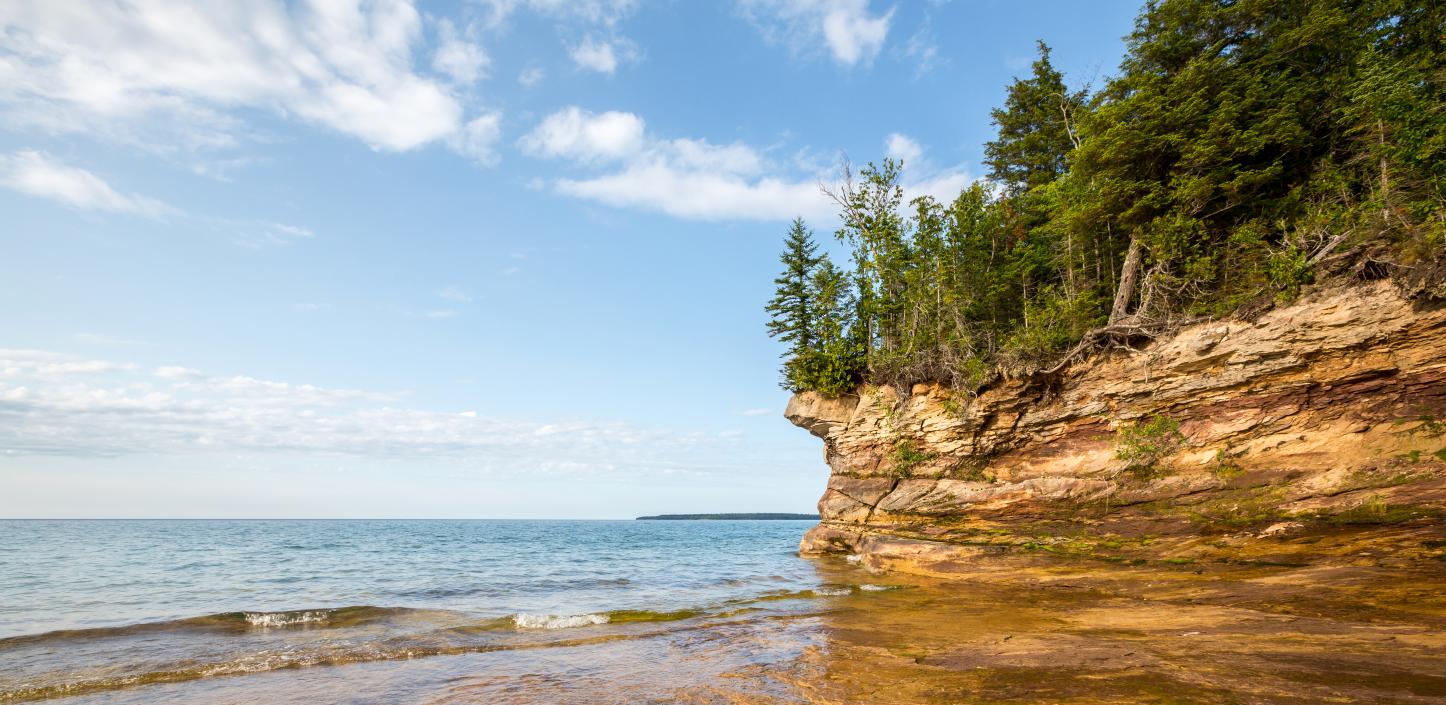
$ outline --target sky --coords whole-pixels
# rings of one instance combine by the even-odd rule
[[[1071,85],[1101,85],[1117,68],[1138,4],[1112,1],[638,0],[295,1],[13,0],[0,4],[0,298],[0,517],[368,517],[621,518],[668,512],[811,511],[828,477],[820,441],[781,417],[789,394],[776,385],[780,345],[766,336],[764,312],[788,220],[801,215],[837,258],[836,215],[818,186],[837,178],[840,163],[903,158],[906,191],[949,198],[982,175],[983,143],[993,136],[989,117],[1012,77],[1025,75],[1041,38]]]

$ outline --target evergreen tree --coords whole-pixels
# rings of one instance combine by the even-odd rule
[[[770,337],[777,337],[789,346],[783,355],[786,359],[782,374],[782,386],[797,391],[804,388],[802,367],[805,360],[815,349],[815,317],[810,289],[815,270],[823,259],[817,252],[817,246],[801,218],[795,218],[785,238],[784,249],[780,259],[785,268],[774,281],[777,286],[775,296],[770,300],[765,309],[770,315],[768,330]]]
[[[1075,128],[1084,104],[1084,92],[1071,93],[1064,84],[1063,77],[1050,63],[1050,48],[1042,41],[1038,41],[1038,58],[1032,63],[1032,76],[1027,79],[1016,79],[1008,88],[1004,108],[991,111],[993,121],[998,129],[998,138],[985,144],[985,163],[990,169],[989,176],[1003,185],[1008,193],[1015,194],[1049,183],[1067,171],[1067,156],[1076,145]]]
[[[852,323],[856,305],[852,296],[848,274],[838,268],[825,256],[813,274],[810,290],[814,323],[812,336],[815,346],[804,358],[803,369],[804,387],[834,396],[852,392],[860,380],[863,370],[863,355],[860,331]]]
[[[946,205],[924,196],[904,206],[898,163],[885,159],[830,193],[842,211],[838,238],[852,247],[852,273],[816,256],[801,223],[794,224],[778,295],[770,305],[770,333],[791,343],[784,375],[788,387],[843,394],[862,381],[897,386],[933,381],[971,390],[994,371],[1022,373],[1056,365],[1060,352],[1087,336],[1139,335],[1197,315],[1228,315],[1239,307],[1292,296],[1319,271],[1393,273],[1414,296],[1441,299],[1446,260],[1446,4],[1403,0],[1161,0],[1148,2],[1136,23],[1120,73],[1096,96],[1068,92],[1043,43],[1031,77],[1010,84],[1005,107],[993,113],[999,136],[986,147],[991,176],[1001,189],[975,183]]]

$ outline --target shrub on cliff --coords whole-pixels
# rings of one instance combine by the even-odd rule
[[[1159,472],[1160,463],[1179,449],[1185,440],[1179,429],[1179,421],[1163,416],[1153,416],[1147,419],[1124,425],[1119,428],[1115,456],[1126,463],[1127,470],[1141,478],[1147,478]]]

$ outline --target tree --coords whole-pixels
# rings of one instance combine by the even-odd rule
[[[794,387],[841,393],[860,381],[897,386],[932,381],[970,390],[996,373],[1058,372],[1084,352],[1164,330],[1198,315],[1220,316],[1292,296],[1321,272],[1388,272],[1416,296],[1442,298],[1446,249],[1446,4],[1406,0],[1149,0],[1137,20],[1120,73],[1097,95],[1069,91],[1042,41],[1030,76],[1009,84],[1005,106],[992,112],[999,134],[985,147],[992,184],[974,183],[950,203],[923,196],[904,206],[899,164],[887,159],[825,191],[841,209],[839,238],[853,249],[851,273],[822,261],[809,280],[793,273],[774,305],[776,334],[793,336]]]
[[[811,311],[815,315],[811,338],[815,347],[804,355],[801,366],[803,386],[833,397],[853,391],[860,380],[863,372],[862,336],[853,318],[856,309],[846,271],[838,269],[826,255],[813,273],[810,290]]]
[[[795,218],[787,234],[780,260],[784,267],[782,272],[774,281],[778,289],[764,310],[770,314],[768,330],[770,337],[775,337],[787,344],[781,385],[798,392],[805,388],[801,369],[802,363],[814,349],[815,317],[810,289],[815,270],[823,259],[817,252],[817,246],[801,218]]]
[[[1084,104],[1084,91],[1070,93],[1064,83],[1063,76],[1050,63],[1050,48],[1042,41],[1038,41],[1038,57],[1032,64],[1032,76],[1027,79],[1016,79],[1008,88],[1004,108],[991,110],[992,119],[998,130],[998,138],[985,144],[985,163],[990,169],[989,176],[1003,185],[1008,194],[1014,195],[1051,182],[1065,172],[1068,166],[1068,155],[1078,144],[1076,125]]]

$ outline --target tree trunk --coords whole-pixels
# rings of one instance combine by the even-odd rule
[[[1118,288],[1114,299],[1111,313],[1109,319],[1109,325],[1114,325],[1126,316],[1129,303],[1133,297],[1137,282],[1142,255],[1142,245],[1137,237],[1132,236],[1127,254],[1122,269]]]

